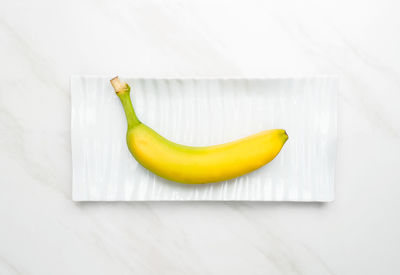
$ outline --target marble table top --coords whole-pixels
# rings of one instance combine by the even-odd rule
[[[400,270],[398,255],[400,243],[399,201],[400,189],[400,35],[400,3],[394,0],[300,1],[194,1],[54,0],[20,1],[2,0],[0,12],[0,224],[0,274],[98,274],[398,274]],[[135,77],[260,77],[334,74],[340,77],[337,166],[336,171],[336,201],[331,203],[265,203],[227,202],[75,203],[71,199],[70,77],[76,74],[112,75],[117,74]]]

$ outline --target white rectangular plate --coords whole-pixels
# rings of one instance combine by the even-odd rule
[[[228,142],[266,129],[281,128],[287,131],[289,139],[278,156],[270,163],[254,172],[238,178],[224,182],[199,185],[188,185],[171,182],[158,177],[139,165],[131,155],[126,145],[126,121],[122,107],[109,82],[110,77],[92,77],[74,76],[71,80],[72,112],[73,201],[147,201],[170,200],[206,200],[287,201],[332,201],[334,197],[334,178],[337,131],[337,103],[338,79],[334,77],[244,79],[154,79],[122,78],[131,85],[131,97],[139,119],[165,137],[175,142],[190,145],[210,145]]]

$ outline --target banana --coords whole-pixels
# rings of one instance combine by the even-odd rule
[[[201,184],[205,183],[218,182],[238,177],[255,170],[266,164],[275,158],[285,143],[288,138],[285,130],[279,129],[268,130],[231,142],[219,145],[200,147],[194,147],[177,144],[163,137],[149,127],[139,121],[133,108],[130,96],[130,86],[116,77],[110,81],[122,103],[128,123],[126,139],[128,147],[134,158],[143,166],[157,175],[166,179],[177,182],[191,184]]]

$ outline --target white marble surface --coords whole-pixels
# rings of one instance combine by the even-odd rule
[[[319,274],[398,274],[400,270],[399,252],[400,164],[400,30],[399,2],[394,0],[358,1],[354,0],[324,1],[123,1],[1,0],[0,16],[0,187],[0,274]],[[69,78],[71,74],[111,75],[116,73],[138,77],[253,76],[337,74],[342,78],[339,99],[339,136],[336,178],[336,201],[328,204],[308,203],[75,203],[71,201],[71,167]]]

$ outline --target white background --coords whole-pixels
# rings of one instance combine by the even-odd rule
[[[398,1],[316,1],[122,1],[1,0],[0,14],[0,274],[312,274],[398,274],[400,270],[399,252],[400,162],[400,22]],[[336,201],[328,204],[309,203],[75,203],[71,201],[70,101],[69,78],[71,74],[111,75],[115,73],[137,77],[241,77],[337,74],[342,78],[339,98],[339,131],[336,180]]]

